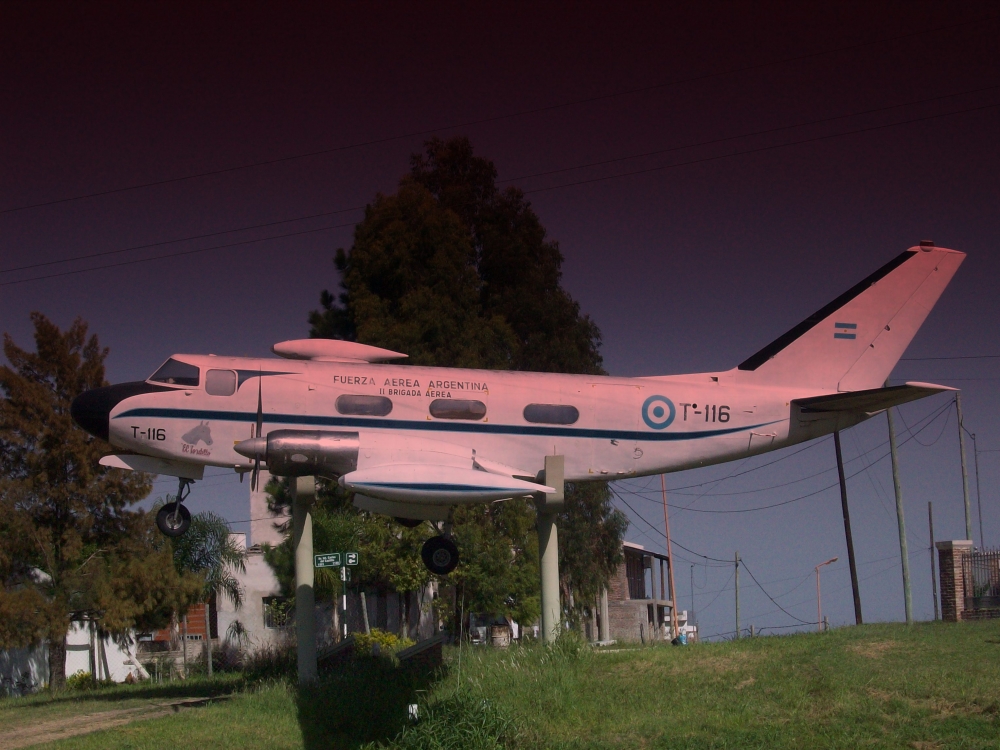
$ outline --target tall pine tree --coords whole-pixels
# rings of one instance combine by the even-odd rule
[[[356,230],[352,247],[336,251],[335,264],[342,278],[340,294],[322,293],[320,309],[309,314],[312,337],[343,338],[408,353],[408,364],[586,374],[603,374],[599,329],[561,286],[562,254],[519,188],[498,188],[496,168],[490,160],[476,156],[467,137],[428,141],[424,153],[412,156],[410,173],[402,177],[396,194],[376,196]],[[463,561],[451,577],[466,598],[466,611],[509,612],[527,620],[538,608],[537,542],[533,532],[533,511],[527,502],[463,508],[456,515],[455,535],[463,551]],[[567,505],[560,521],[566,541],[560,551],[563,588],[574,591],[578,609],[588,606],[621,560],[621,542],[628,520],[612,506],[606,483],[568,487]]]

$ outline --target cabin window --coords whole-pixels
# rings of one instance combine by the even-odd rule
[[[340,414],[349,415],[374,416],[386,416],[392,411],[393,405],[390,399],[382,396],[364,395],[345,395],[339,396],[336,402],[336,409]]]
[[[444,419],[480,420],[485,417],[487,409],[483,402],[476,400],[448,399],[437,399],[432,401],[429,407],[430,414],[435,418]]]
[[[220,396],[229,396],[235,394],[237,383],[237,377],[236,372],[229,370],[214,370],[207,370],[205,384],[206,391],[209,395]]]
[[[150,377],[150,381],[165,383],[170,385],[193,386],[199,386],[199,368],[195,366],[170,358]]]
[[[528,404],[523,411],[523,416],[526,421],[532,423],[567,425],[574,424],[579,418],[579,412],[577,408],[571,405],[545,404]]]

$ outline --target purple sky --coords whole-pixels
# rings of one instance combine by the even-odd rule
[[[425,137],[463,133],[497,165],[501,178],[523,187],[565,255],[564,284],[603,330],[606,369],[617,375],[659,374],[724,369],[734,365],[907,247],[927,238],[970,255],[906,356],[1000,355],[997,240],[1000,223],[1000,24],[995,3],[880,5],[726,4],[712,10],[585,6],[469,10],[465,5],[295,8],[239,4],[82,6],[5,3],[0,10],[0,323],[21,345],[30,345],[29,311],[40,309],[63,326],[82,315],[110,348],[109,380],[142,379],[174,351],[266,355],[275,341],[304,336],[321,289],[336,287],[332,251],[351,242],[351,226],[299,234],[358,220],[360,210],[10,273],[8,269],[362,206],[378,191],[391,192]],[[838,494],[832,489],[768,511],[719,514],[675,510],[671,526],[679,543],[712,557],[729,558],[737,548],[765,588],[800,619],[815,619],[812,566],[837,554],[842,560],[824,574],[824,611],[834,623],[853,621]],[[916,616],[931,615],[926,504],[933,499],[938,538],[964,536],[956,429],[953,411],[901,448]],[[887,458],[849,481],[866,619],[902,619],[902,601],[891,477]],[[831,440],[768,467],[673,494],[672,502],[699,510],[749,509],[806,495],[834,482],[835,472],[788,484],[834,466]],[[893,377],[961,386],[968,428],[978,434],[980,450],[1000,450],[999,359],[901,362]],[[732,629],[732,592],[729,568],[695,568],[696,601],[705,635]],[[191,507],[221,509],[233,522],[247,519],[246,486],[223,473],[194,489]],[[1000,452],[979,455],[986,542],[1000,540]],[[886,420],[878,418],[844,435],[844,443],[849,474],[882,455]],[[743,575],[743,624],[793,624]],[[668,477],[669,488],[711,482],[782,457],[782,453]],[[24,279],[291,233],[289,237],[32,281]],[[902,408],[910,426],[947,402],[943,395]],[[659,529],[663,518],[655,499],[623,496]],[[636,518],[629,538],[658,549],[661,537]],[[327,153],[190,179],[178,178],[319,151]],[[690,604],[689,564],[678,561],[680,605]],[[166,180],[164,184],[44,205],[34,205]],[[620,491],[659,487],[656,478],[625,483]]]

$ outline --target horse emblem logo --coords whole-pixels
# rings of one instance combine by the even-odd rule
[[[211,434],[210,428],[207,422],[202,422],[182,436],[182,440],[186,443],[193,445],[197,445],[199,441],[211,446],[213,442]]]

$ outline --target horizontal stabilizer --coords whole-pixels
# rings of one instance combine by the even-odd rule
[[[195,480],[202,480],[204,473],[204,465],[140,455],[110,455],[102,457],[99,462],[102,466],[131,470]]]
[[[817,413],[849,412],[869,414],[942,392],[958,390],[947,386],[914,382],[909,382],[903,385],[845,393],[839,393],[793,400],[793,405],[798,406],[802,414]]]

